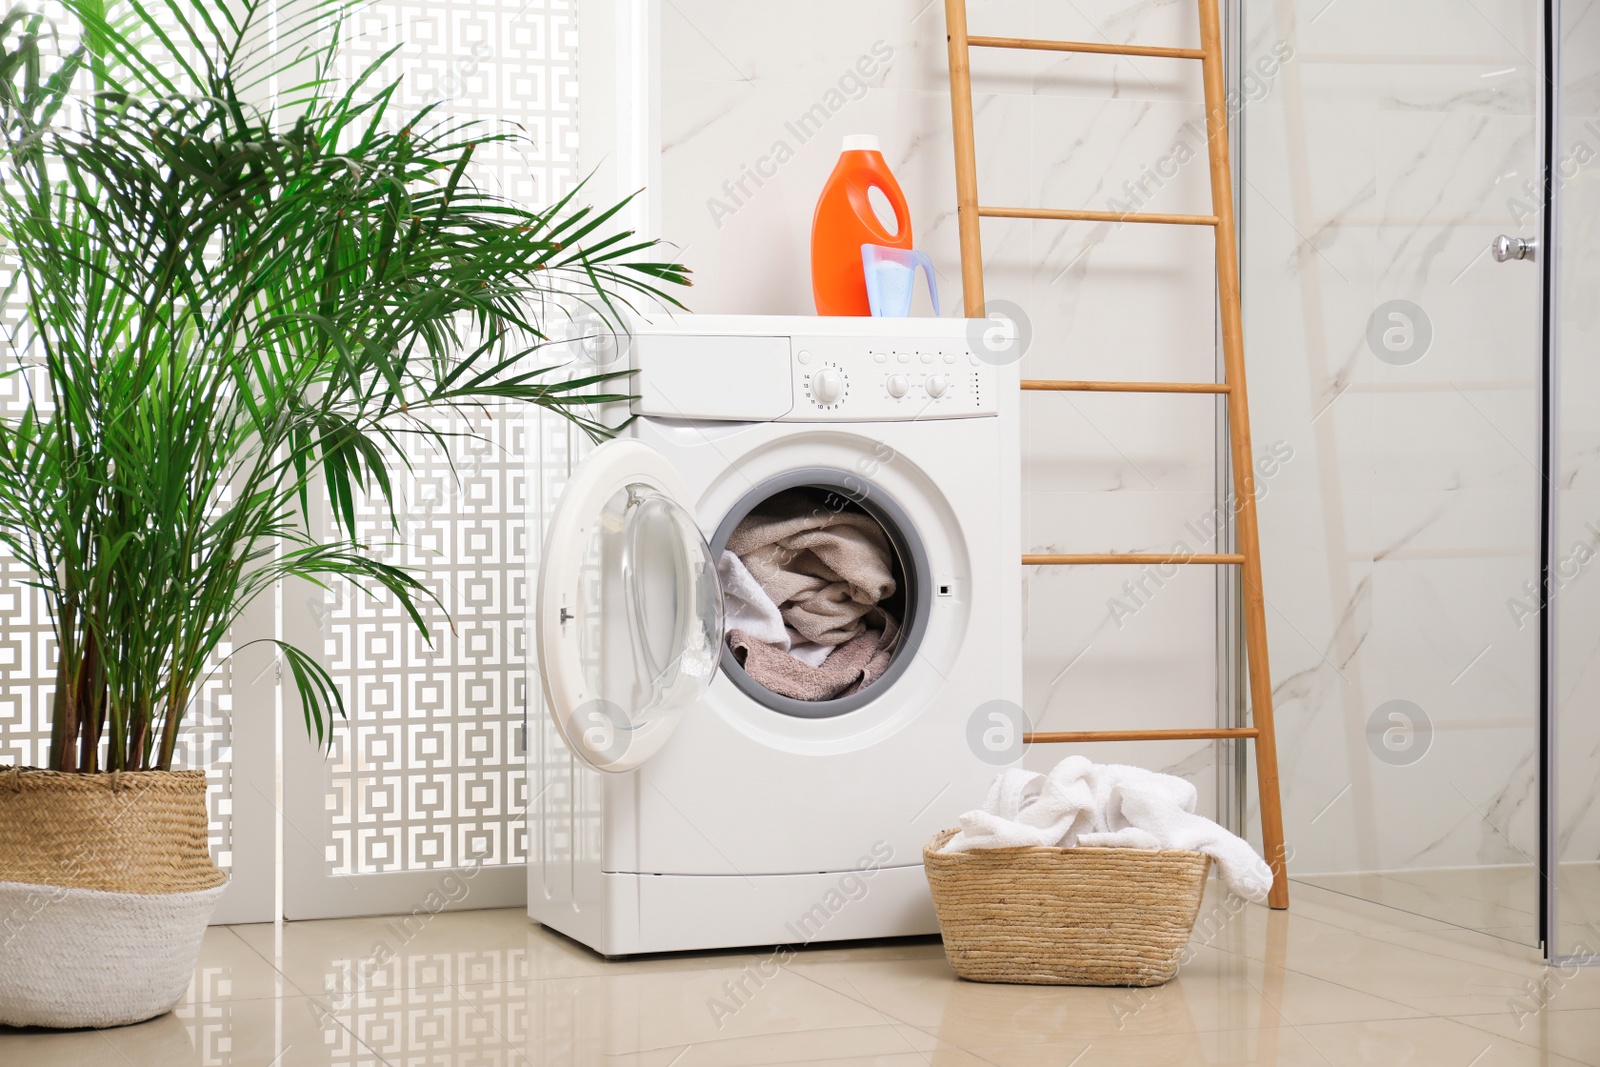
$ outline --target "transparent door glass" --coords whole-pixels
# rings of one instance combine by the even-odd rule
[[[1600,578],[1594,573],[1600,550],[1600,346],[1600,181],[1600,6],[1563,3],[1556,134],[1558,212],[1555,219],[1555,359],[1558,389],[1554,415],[1555,471],[1550,604],[1555,645],[1551,685],[1555,903],[1550,955],[1594,963],[1600,955]]]
[[[678,503],[648,486],[635,483],[613,494],[590,529],[574,614],[584,681],[582,698],[573,709],[553,709],[570,747],[581,760],[600,769],[613,769],[640,755],[639,746],[659,747],[685,707],[701,695],[715,675],[723,625],[722,593],[712,554],[693,517]]]
[[[1541,464],[1541,259],[1496,261],[1495,238],[1539,236],[1542,4],[1524,0],[1484,5],[1241,0],[1240,169],[1244,309],[1254,437],[1293,448],[1261,504],[1262,543],[1291,878],[1530,944],[1538,938]]]

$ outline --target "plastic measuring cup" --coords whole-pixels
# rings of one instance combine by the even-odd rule
[[[935,317],[941,313],[932,260],[924,252],[874,244],[862,244],[861,249],[869,306],[874,317],[909,317],[917,270],[921,268],[925,273]]]

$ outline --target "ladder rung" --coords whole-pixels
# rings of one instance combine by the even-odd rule
[[[1023,738],[1024,743],[1066,743],[1083,742],[1255,738],[1260,732],[1254,727],[1235,728],[1208,728],[1165,730],[1125,730],[1064,732],[1024,733]]]
[[[1203,59],[1207,55],[1203,49],[1104,43],[1079,42],[974,35],[967,38],[968,46],[1079,53],[1139,56],[1161,58]]]
[[[1023,380],[1020,387],[1026,391],[1071,391],[1149,393],[1209,394],[1223,394],[1231,392],[1231,386],[1226,383],[1162,382],[1047,380]]]
[[[978,206],[979,217],[1068,221],[1117,222],[1175,225],[1215,226],[1218,220],[1216,215],[1108,211]]]
[[[1138,565],[1199,564],[1227,565],[1245,563],[1244,554],[1101,553],[1097,554],[1023,554],[1022,561],[1023,566],[1048,565],[1081,565],[1126,564]]]

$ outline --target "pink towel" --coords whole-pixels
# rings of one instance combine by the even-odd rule
[[[869,686],[883,674],[892,659],[897,636],[897,626],[891,617],[877,610],[871,621],[876,626],[867,626],[855,637],[836,647],[818,668],[809,666],[774,646],[750,639],[743,631],[735,630],[728,635],[728,642],[738,660],[752,678],[773,692],[799,700],[822,701],[852,694]]]
[[[837,498],[812,489],[795,489],[773,496],[744,518],[730,535],[726,548],[737,554],[782,613],[785,623],[807,641],[825,645],[842,645],[864,633],[866,614],[897,589],[891,569],[892,550],[878,521],[863,513],[830,507],[828,502]]]

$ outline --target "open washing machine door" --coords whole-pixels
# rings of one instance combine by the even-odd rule
[[[687,706],[703,694],[717,673],[724,624],[722,592],[714,557],[690,509],[688,491],[680,476],[661,455],[640,441],[621,439],[603,443],[575,470],[553,514],[543,548],[535,601],[534,628],[541,677],[550,714],[571,751],[589,767],[619,773],[637,768],[666,744]]]

